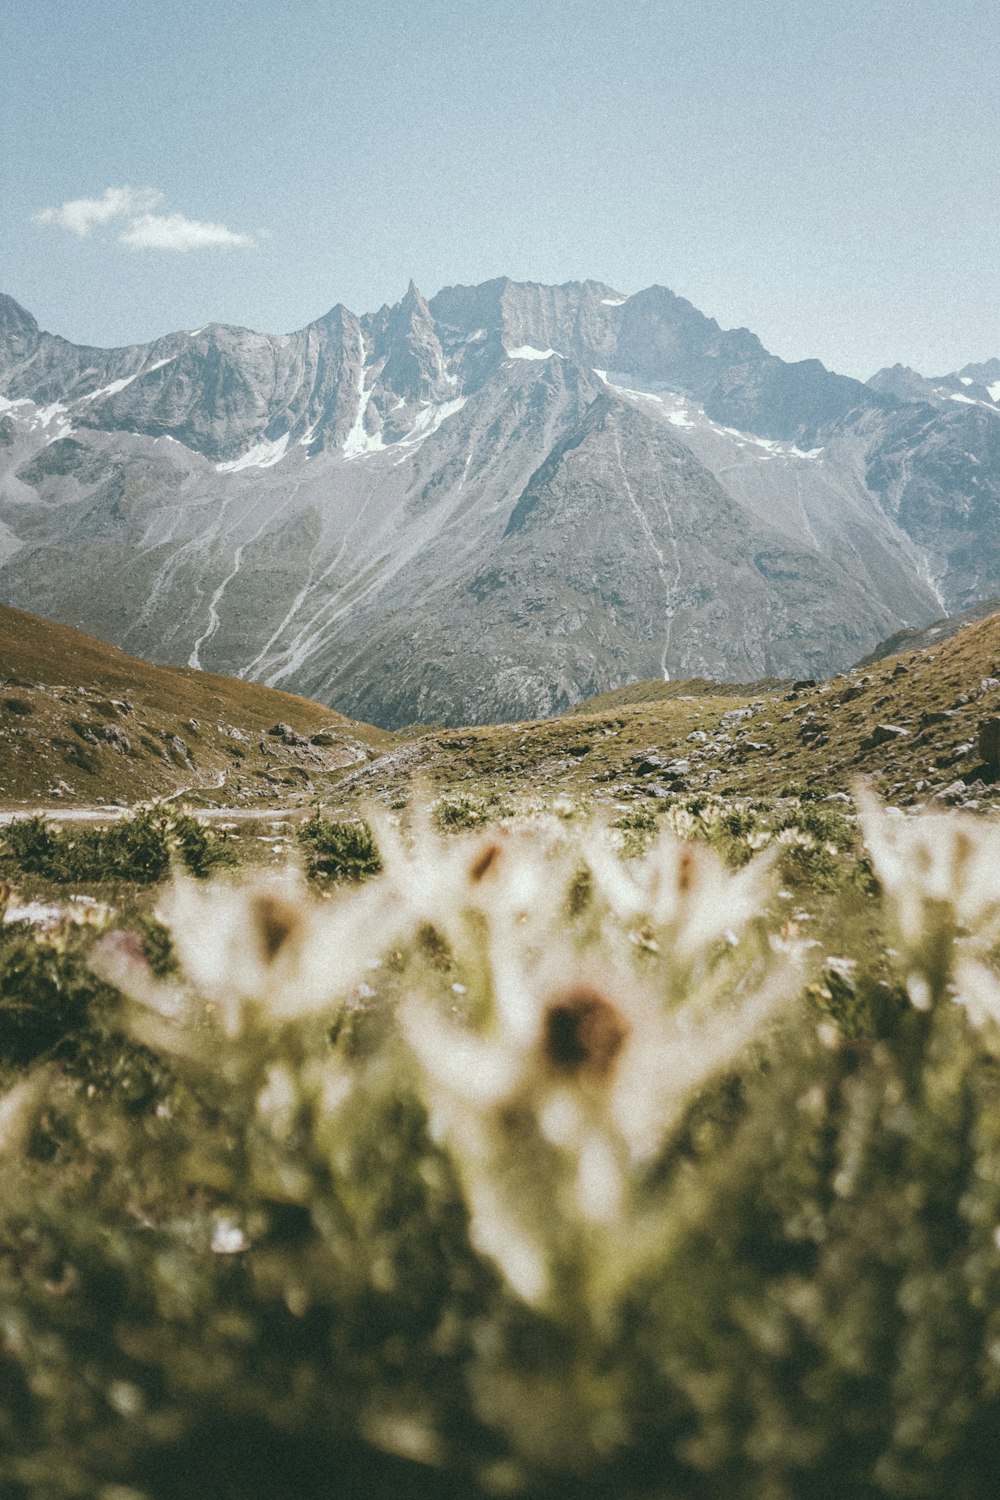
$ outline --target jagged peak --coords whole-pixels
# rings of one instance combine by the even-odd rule
[[[422,320],[430,320],[432,315],[427,301],[411,277],[405,296],[393,311],[408,316],[417,316]]]
[[[925,378],[920,372],[911,367],[900,362],[896,362],[891,366],[881,367],[866,383],[871,384],[881,378],[891,376],[902,376],[914,377],[921,380]]]
[[[351,323],[357,325],[359,320],[355,314],[341,302],[337,302],[325,313],[307,325],[305,331],[318,328],[337,327],[343,329],[346,324]]]
[[[7,328],[15,328],[21,331],[39,332],[39,326],[36,319],[9,294],[0,293],[0,327]]]
[[[957,372],[959,377],[967,377],[980,381],[1000,379],[1000,358],[994,357],[984,361],[969,363]]]

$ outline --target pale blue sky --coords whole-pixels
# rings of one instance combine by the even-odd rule
[[[727,326],[747,325],[784,358],[814,357],[861,378],[897,359],[933,374],[1000,354],[1000,195],[997,191],[997,138],[1000,125],[1000,8],[978,0],[644,0],[615,5],[586,0],[139,0],[0,0],[0,284],[51,330],[79,342],[122,344],[219,319],[278,333],[301,326],[340,300],[359,313],[399,299],[411,275],[428,296],[445,284],[500,276],[555,282],[594,276],[627,293],[660,281]],[[36,215],[80,198],[100,200],[109,186],[159,192],[80,234]],[[190,224],[222,226],[250,242],[179,250],[160,246],[222,235]]]

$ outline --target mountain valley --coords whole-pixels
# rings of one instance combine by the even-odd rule
[[[989,808],[1000,804],[1000,615],[997,611],[922,645],[913,644],[825,681],[766,680],[729,685],[701,678],[668,683],[655,677],[583,702],[561,717],[450,729],[438,727],[394,735],[281,692],[206,673],[151,666],[70,629],[0,606],[0,811],[47,805],[54,815],[167,797],[196,808],[299,815],[322,802],[350,817],[374,801],[401,806],[417,786],[437,798],[458,799],[474,822],[508,811],[623,811],[637,807],[650,816],[691,800],[813,796],[842,800],[862,777],[895,803]]]

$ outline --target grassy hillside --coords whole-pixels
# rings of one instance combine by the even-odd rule
[[[888,798],[901,803],[932,799],[987,804],[1000,792],[978,749],[979,724],[1000,713],[1000,613],[970,624],[934,648],[907,652],[811,686],[738,688],[698,682],[635,684],[558,720],[434,732],[351,774],[345,793],[398,795],[415,773],[436,787],[478,798],[563,795],[609,803],[635,797],[667,798],[676,793],[713,793],[728,796],[773,796],[803,788],[827,794],[846,790],[859,774],[869,778]],[[626,695],[654,692],[655,698],[629,702]]]
[[[307,700],[250,683],[188,669],[157,666],[136,659],[77,630],[0,605],[0,804],[57,800],[61,802],[135,801],[185,788],[217,788],[231,803],[325,786],[346,767],[359,764],[394,742],[391,735]]]
[[[901,630],[880,643],[871,653],[856,664],[859,668],[866,668],[887,657],[905,652],[926,649],[942,643],[967,625],[996,613],[1000,606],[1000,600],[994,597],[953,616],[942,617],[925,626]]]
[[[812,686],[766,683],[736,686],[703,681],[631,684],[558,719],[397,736],[347,719],[316,703],[235,679],[141,662],[73,629],[0,607],[0,803],[131,801],[190,788],[226,805],[303,798],[349,803],[375,796],[391,801],[403,794],[415,776],[441,792],[481,799],[543,800],[555,794],[595,802],[709,792],[725,796],[774,796],[806,787],[826,793],[845,790],[860,773],[898,803],[930,799],[987,804],[1000,790],[979,751],[979,725],[1000,712],[1000,613],[975,621],[930,647],[902,652]]]
[[[644,704],[696,697],[719,697],[740,698],[789,687],[791,683],[772,678],[748,684],[721,683],[705,678],[675,680],[647,679],[587,699],[568,711],[565,717],[576,717]]]

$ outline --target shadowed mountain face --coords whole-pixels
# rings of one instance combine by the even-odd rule
[[[85,627],[153,660],[207,667],[309,694],[387,726],[420,719],[451,723],[546,714],[643,676],[819,674],[847,665],[887,635],[1000,592],[1000,363],[930,382],[897,367],[864,384],[829,373],[817,361],[784,364],[746,330],[727,331],[661,286],[626,298],[597,281],[554,287],[498,281],[443,290],[428,302],[412,284],[400,304],[360,317],[339,305],[300,332],[272,337],[218,324],[120,350],[83,349],[45,332],[13,300],[0,296],[0,600]]]

